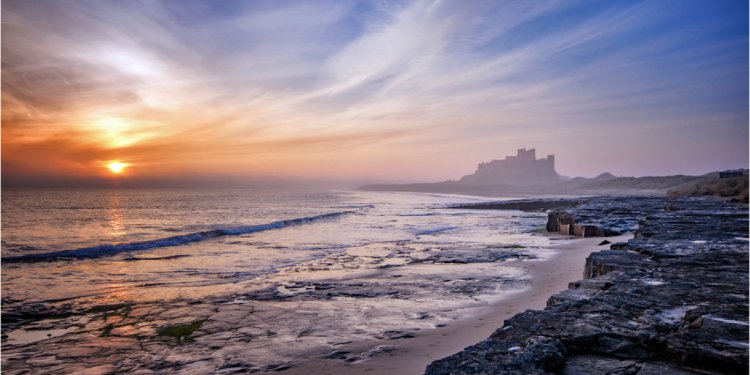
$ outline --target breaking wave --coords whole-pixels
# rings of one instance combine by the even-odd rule
[[[458,228],[454,226],[448,226],[446,227],[441,227],[429,229],[421,230],[415,232],[415,236],[429,235],[433,235],[439,233],[456,229]]]
[[[321,220],[334,218],[356,212],[354,211],[342,211],[314,216],[282,220],[265,224],[215,229],[145,241],[114,244],[107,244],[77,249],[6,257],[1,258],[3,262],[26,262],[94,258],[126,252],[152,249],[156,248],[176,246],[224,236],[233,236],[305,224]]]

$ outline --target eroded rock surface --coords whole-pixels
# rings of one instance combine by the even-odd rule
[[[638,219],[648,212],[677,209],[669,205],[669,201],[659,197],[617,197],[602,196],[572,199],[528,199],[494,202],[487,202],[457,205],[450,207],[458,209],[518,210],[527,212],[542,211],[549,211],[546,227],[547,232],[557,232],[561,234],[583,237],[616,236],[635,229],[638,225]],[[630,204],[636,199],[638,204]]]
[[[625,228],[635,220],[639,223],[635,238],[627,243],[612,244],[612,249],[591,254],[587,260],[584,280],[570,284],[569,289],[550,298],[546,309],[521,313],[509,319],[489,338],[458,353],[430,364],[425,374],[660,374],[748,374],[748,214],[746,208],[708,199],[630,198],[597,198],[578,206],[551,213],[550,218],[566,215],[575,221],[596,223],[604,228]]]

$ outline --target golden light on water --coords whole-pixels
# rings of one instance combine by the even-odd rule
[[[128,164],[117,161],[113,161],[115,162],[111,162],[106,165],[114,174],[119,174],[123,172],[124,170],[128,165]]]

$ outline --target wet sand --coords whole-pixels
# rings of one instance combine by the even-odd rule
[[[340,350],[355,353],[373,353],[372,357],[362,362],[348,363],[339,359],[315,359],[299,364],[283,372],[287,374],[385,374],[389,375],[406,374],[421,374],[429,363],[457,352],[490,336],[495,330],[503,325],[504,320],[520,312],[530,309],[543,309],[549,297],[558,292],[567,289],[568,284],[582,278],[586,258],[591,252],[608,249],[609,245],[598,246],[605,238],[598,237],[582,239],[564,240],[551,247],[559,252],[551,259],[540,261],[530,261],[504,264],[527,268],[532,277],[531,287],[508,296],[501,301],[489,305],[472,316],[453,322],[444,327],[415,332],[415,337],[396,340],[374,340],[341,346]],[[622,242],[632,238],[632,233],[606,239],[611,242]]]

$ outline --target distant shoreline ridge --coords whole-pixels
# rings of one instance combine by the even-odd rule
[[[596,178],[566,178],[556,173],[555,166],[555,155],[550,155],[542,159],[536,159],[535,149],[519,148],[515,156],[507,156],[503,159],[478,164],[476,171],[457,180],[427,183],[385,184],[370,184],[358,188],[364,191],[387,191],[410,192],[447,193],[492,196],[566,195],[596,195],[600,194],[617,195],[712,195],[736,199],[742,201],[747,199],[747,187],[748,169],[742,169],[713,172],[699,176],[680,175],[633,177],[617,177],[608,172],[600,173]]]

